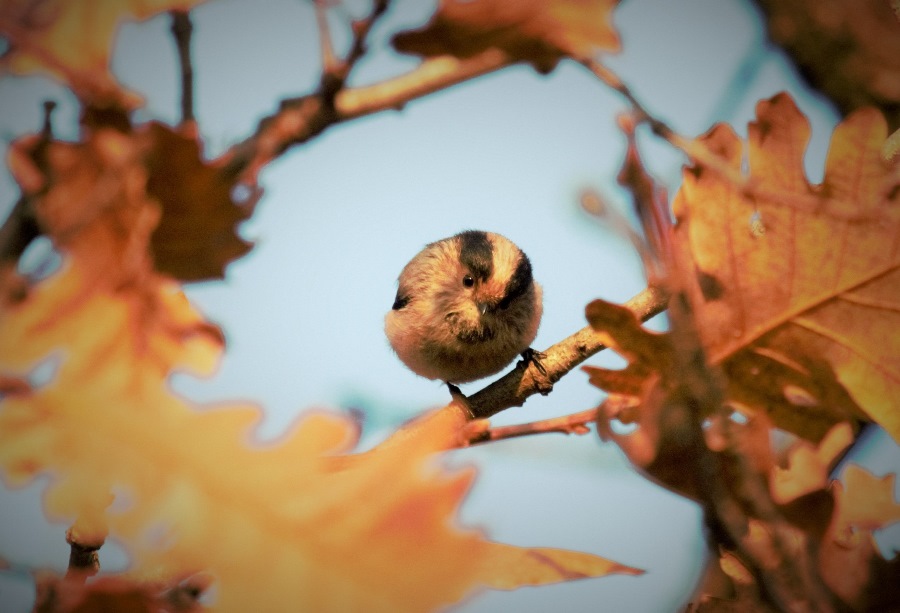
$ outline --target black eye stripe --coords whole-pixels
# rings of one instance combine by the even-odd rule
[[[395,300],[392,306],[392,310],[399,310],[405,307],[410,301],[410,297],[402,292],[400,289],[396,295]]]
[[[515,299],[525,294],[531,285],[533,280],[530,262],[524,252],[520,252],[520,257],[519,261],[507,287],[506,293],[501,301],[498,305],[498,308],[503,309],[507,308]]]
[[[456,235],[460,242],[460,262],[469,269],[474,276],[483,280],[487,280],[493,272],[493,247],[486,233],[482,231],[469,230]]]

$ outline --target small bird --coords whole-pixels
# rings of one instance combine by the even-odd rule
[[[406,265],[400,274],[398,290],[392,308],[385,317],[385,332],[392,347],[402,362],[418,375],[452,384],[470,382],[499,372],[520,354],[528,360],[536,353],[530,347],[536,335],[542,314],[542,288],[534,281],[529,259],[512,241],[496,233],[469,230],[429,244]]]

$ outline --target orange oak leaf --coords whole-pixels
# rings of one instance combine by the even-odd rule
[[[813,491],[824,489],[828,485],[830,471],[835,460],[853,441],[853,432],[849,424],[844,423],[834,426],[816,447],[805,441],[799,441],[788,453],[787,466],[783,468],[777,466],[773,468],[769,483],[772,500],[778,504],[785,504]]]
[[[846,469],[840,481],[836,481],[833,485],[837,509],[835,521],[838,526],[860,530],[877,530],[900,520],[900,504],[894,500],[894,482],[897,475],[891,474],[878,478],[865,469],[855,464],[850,464]]]
[[[215,367],[223,345],[221,333],[192,307],[176,282],[153,269],[150,238],[165,207],[148,194],[148,178],[166,164],[147,164],[148,152],[169,143],[193,160],[191,147],[167,132],[155,139],[154,128],[129,135],[100,128],[79,144],[25,139],[13,145],[14,176],[29,175],[27,194],[39,223],[65,256],[59,272],[24,287],[7,269],[0,279],[0,378],[9,392],[0,398],[0,470],[7,482],[20,486],[43,474],[51,477],[45,493],[45,512],[50,518],[72,522],[78,542],[99,543],[108,535],[124,545],[133,560],[129,575],[146,582],[169,581],[206,571],[214,580],[215,605],[223,610],[316,610],[426,611],[457,601],[483,585],[502,589],[578,578],[639,571],[589,554],[551,549],[513,547],[488,541],[480,532],[454,525],[454,517],[474,479],[474,470],[448,471],[433,463],[435,453],[455,445],[467,415],[457,404],[406,426],[370,453],[352,455],[359,434],[350,419],[321,411],[306,414],[275,443],[254,441],[253,428],[261,418],[260,408],[245,405],[195,406],[172,392],[168,379],[174,371],[207,374]],[[47,362],[55,366],[51,377],[35,375]]]
[[[299,610],[427,611],[457,601],[480,586],[508,588],[619,572],[633,574],[640,571],[585,553],[537,548],[520,548],[489,542],[479,531],[454,526],[453,517],[474,480],[474,470],[446,471],[432,461],[434,453],[454,445],[466,413],[456,405],[407,426],[374,451],[348,457],[359,436],[352,421],[339,415],[316,411],[305,415],[275,443],[254,442],[252,430],[262,413],[253,406],[195,407],[172,393],[167,382],[170,365],[207,370],[219,347],[202,335],[191,347],[172,342],[176,321],[184,331],[205,324],[181,296],[160,285],[157,300],[158,325],[146,325],[141,305],[126,294],[91,290],[90,273],[73,260],[63,271],[35,287],[26,300],[0,314],[0,370],[22,372],[48,349],[47,332],[54,338],[59,364],[52,381],[33,391],[0,400],[0,465],[7,480],[23,484],[39,473],[54,476],[46,492],[46,512],[53,518],[79,521],[79,536],[87,540],[108,534],[124,544],[134,561],[130,576],[152,580],[207,571],[215,580],[216,606],[224,610],[274,610],[289,604]],[[82,297],[74,305],[70,293]]]
[[[870,419],[882,425],[896,440],[900,440],[900,311],[900,215],[897,167],[882,160],[881,150],[887,136],[884,118],[874,109],[859,110],[839,125],[833,134],[822,185],[810,185],[803,170],[803,152],[809,137],[809,123],[786,94],[757,104],[757,121],[749,125],[747,151],[751,192],[707,168],[696,166],[685,170],[683,184],[674,202],[677,244],[692,264],[688,288],[700,335],[712,361],[740,360],[741,349],[764,353],[796,373],[817,369],[825,380],[833,373],[855,401],[836,411],[829,421]],[[746,147],[730,128],[719,125],[701,139],[727,166],[740,173]],[[816,395],[784,384],[778,392],[790,398],[797,414],[834,409]],[[798,434],[817,441],[828,427],[817,427],[814,432],[799,430]]]
[[[186,282],[223,277],[226,264],[250,251],[251,245],[237,235],[237,226],[252,214],[261,191],[245,186],[245,196],[237,201],[236,180],[201,159],[201,144],[195,137],[181,134],[154,122],[140,126],[128,135],[109,128],[88,130],[82,143],[50,141],[39,135],[25,137],[12,144],[9,157],[12,173],[28,198],[42,231],[54,240],[55,246],[102,270],[109,269],[109,282],[117,283],[110,265],[120,260],[132,264],[119,271],[130,278],[150,267]]]
[[[578,59],[587,59],[602,51],[615,51],[619,49],[619,38],[611,22],[612,12],[619,0],[520,0],[516,2],[501,0],[441,0],[438,10],[429,23],[420,30],[401,32],[394,37],[393,44],[398,51],[426,56],[452,55],[461,58],[468,58],[491,48],[502,49],[512,61],[527,61],[542,73],[550,72],[562,58],[568,56]]]
[[[895,610],[900,604],[900,585],[896,580],[900,567],[900,558],[886,560],[879,552],[871,532],[900,520],[900,505],[894,499],[894,473],[878,479],[859,465],[851,464],[845,470],[841,481],[835,481],[832,486],[835,502],[835,511],[827,533],[822,541],[819,559],[819,569],[825,582],[841,599],[855,610],[878,611]]]
[[[97,0],[89,2],[71,2],[64,0],[9,0],[0,4],[0,33],[11,45],[2,58],[5,68],[15,74],[24,75],[41,72],[46,73],[66,84],[84,101],[96,107],[117,106],[127,109],[140,105],[140,97],[124,91],[109,71],[110,58],[118,25],[125,19],[144,19],[169,10],[187,10],[205,0]]]

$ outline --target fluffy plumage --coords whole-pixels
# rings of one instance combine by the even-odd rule
[[[429,244],[408,263],[400,274],[397,294],[392,309],[385,317],[385,332],[398,357],[412,370],[423,377],[454,383],[465,383],[497,373],[530,347],[536,335],[542,312],[542,290],[533,278],[530,260],[514,243],[499,234],[471,230]]]

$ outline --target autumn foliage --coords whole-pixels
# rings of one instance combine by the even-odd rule
[[[629,361],[622,371],[584,367],[607,399],[586,418],[531,430],[586,431],[590,422],[648,477],[703,506],[713,562],[692,610],[872,611],[900,607],[898,561],[886,559],[873,544],[872,532],[900,519],[892,475],[880,478],[853,464],[834,482],[832,469],[864,428],[878,426],[900,442],[900,168],[886,147],[889,126],[873,106],[855,110],[834,130],[822,184],[811,184],[802,167],[810,125],[787,94],[760,101],[746,140],[724,124],[693,140],[681,137],[650,116],[597,58],[620,45],[612,20],[616,1],[443,1],[425,27],[393,36],[395,49],[423,57],[419,71],[372,89],[346,87],[346,78],[365,51],[365,38],[388,4],[375,0],[371,13],[353,24],[354,44],[345,58],[323,44],[323,78],[317,92],[285,102],[250,135],[214,160],[207,160],[187,101],[179,126],[134,120],[141,98],[123,88],[109,72],[109,49],[118,22],[168,11],[182,21],[196,2],[123,0],[95,4],[20,0],[0,6],[0,31],[9,43],[3,66],[13,74],[47,73],[73,90],[84,108],[77,142],[57,140],[49,127],[12,143],[7,162],[22,195],[0,231],[0,464],[4,482],[21,486],[49,473],[44,510],[49,519],[71,522],[71,546],[93,552],[111,535],[124,544],[133,562],[127,576],[98,575],[90,557],[65,578],[39,575],[37,611],[199,610],[198,595],[210,591],[213,609],[341,611],[429,611],[458,602],[481,588],[508,589],[617,573],[640,574],[641,570],[583,552],[500,544],[457,520],[459,508],[477,476],[473,469],[447,469],[440,452],[492,437],[484,418],[542,392],[592,354],[607,346]],[[636,109],[621,125],[631,144],[619,179],[632,193],[644,236],[638,245],[647,264],[651,304],[620,306],[597,300],[586,306],[587,328],[547,350],[541,364],[523,364],[469,401],[461,397],[410,422],[369,452],[356,452],[359,433],[351,419],[325,411],[307,412],[275,443],[251,440],[262,409],[251,405],[197,406],[173,392],[168,381],[175,372],[211,373],[224,349],[223,332],[190,305],[180,284],[223,277],[227,266],[253,248],[236,233],[259,199],[258,171],[289,148],[311,140],[330,126],[519,62],[549,73],[564,59],[578,62],[625,96]],[[642,122],[688,155],[682,182],[671,201],[643,168],[633,134]],[[26,246],[42,235],[64,256],[61,268],[45,279],[28,279],[16,267]],[[667,333],[649,333],[638,321],[667,307],[671,326]],[[612,427],[614,420],[639,426],[628,435]],[[789,445],[772,446],[776,430]],[[51,365],[49,381],[35,376]]]

